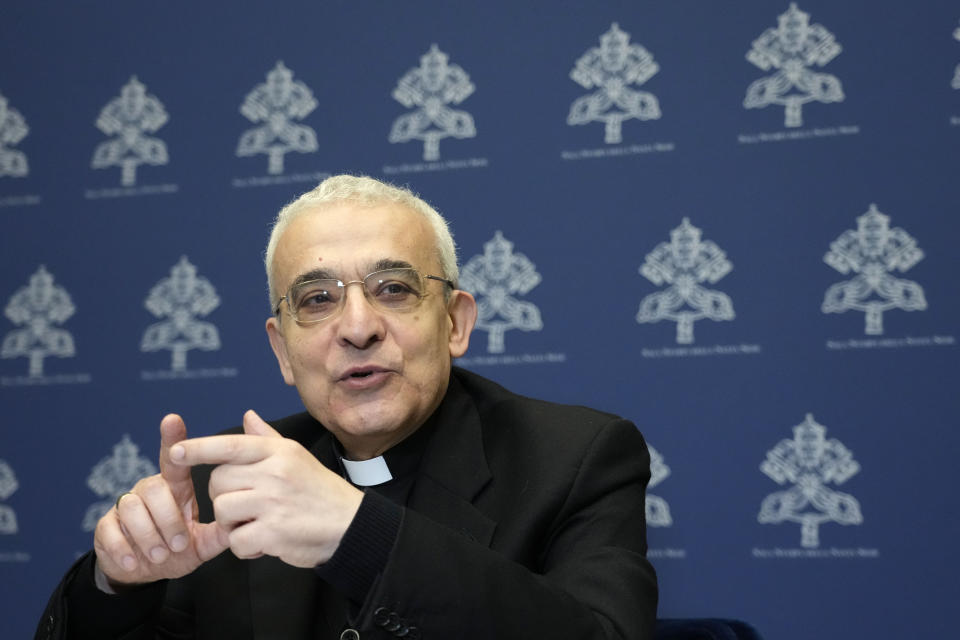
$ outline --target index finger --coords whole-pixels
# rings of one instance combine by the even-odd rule
[[[179,465],[186,465],[209,464],[251,464],[264,459],[272,453],[275,447],[276,439],[257,435],[237,434],[235,435],[218,435],[184,440],[171,447],[170,452],[171,459]]]

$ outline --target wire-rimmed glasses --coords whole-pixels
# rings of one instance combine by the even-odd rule
[[[289,313],[298,324],[310,324],[322,321],[338,313],[345,305],[346,287],[352,284],[361,284],[366,298],[374,307],[388,311],[402,311],[416,307],[426,295],[426,280],[437,280],[454,289],[454,282],[442,277],[431,275],[422,275],[414,268],[394,268],[372,272],[359,280],[345,282],[334,278],[316,279],[293,284],[285,296],[281,297],[274,310],[274,315],[279,315],[281,306],[286,300]]]

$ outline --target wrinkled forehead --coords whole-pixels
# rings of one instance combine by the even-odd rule
[[[273,270],[277,286],[284,288],[310,274],[347,280],[359,279],[388,265],[412,267],[424,273],[434,273],[440,268],[433,231],[422,215],[404,206],[391,203],[372,205],[361,205],[344,202],[306,210],[291,221],[279,239],[273,261]]]

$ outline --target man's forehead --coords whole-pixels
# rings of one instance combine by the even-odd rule
[[[306,274],[339,279],[361,278],[372,272],[388,268],[412,267],[422,271],[431,271],[435,269],[436,242],[429,226],[420,214],[404,206],[391,203],[371,206],[362,206],[346,202],[305,211],[292,221],[281,237],[277,247],[274,263],[279,269],[278,274],[289,282],[304,281]]]
[[[322,205],[302,211],[293,218],[279,240],[279,245],[296,245],[303,241],[311,244],[322,243],[362,247],[368,245],[398,243],[408,245],[433,242],[428,223],[421,214],[403,205],[392,203],[365,205],[347,202]]]

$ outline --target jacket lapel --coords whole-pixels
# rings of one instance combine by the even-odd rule
[[[446,396],[437,411],[437,425],[421,463],[421,471],[409,500],[409,507],[439,523],[448,527],[485,546],[489,546],[496,524],[473,506],[474,500],[491,479],[483,445],[480,415],[472,399],[462,387],[456,376],[452,376]]]
[[[451,376],[448,392],[437,411],[437,426],[422,459],[420,474],[411,493],[408,506],[423,515],[485,546],[489,546],[497,524],[474,507],[473,501],[491,479],[482,441],[481,421],[476,406],[455,376]],[[313,571],[290,566],[276,558],[264,557],[249,562],[250,603],[255,640],[304,637],[313,633],[319,620],[329,617],[317,610],[318,603],[329,599],[320,592],[330,589]],[[337,471],[338,467],[329,432],[305,413],[275,425],[280,432],[299,441],[328,468]],[[339,630],[327,629],[333,635]]]

